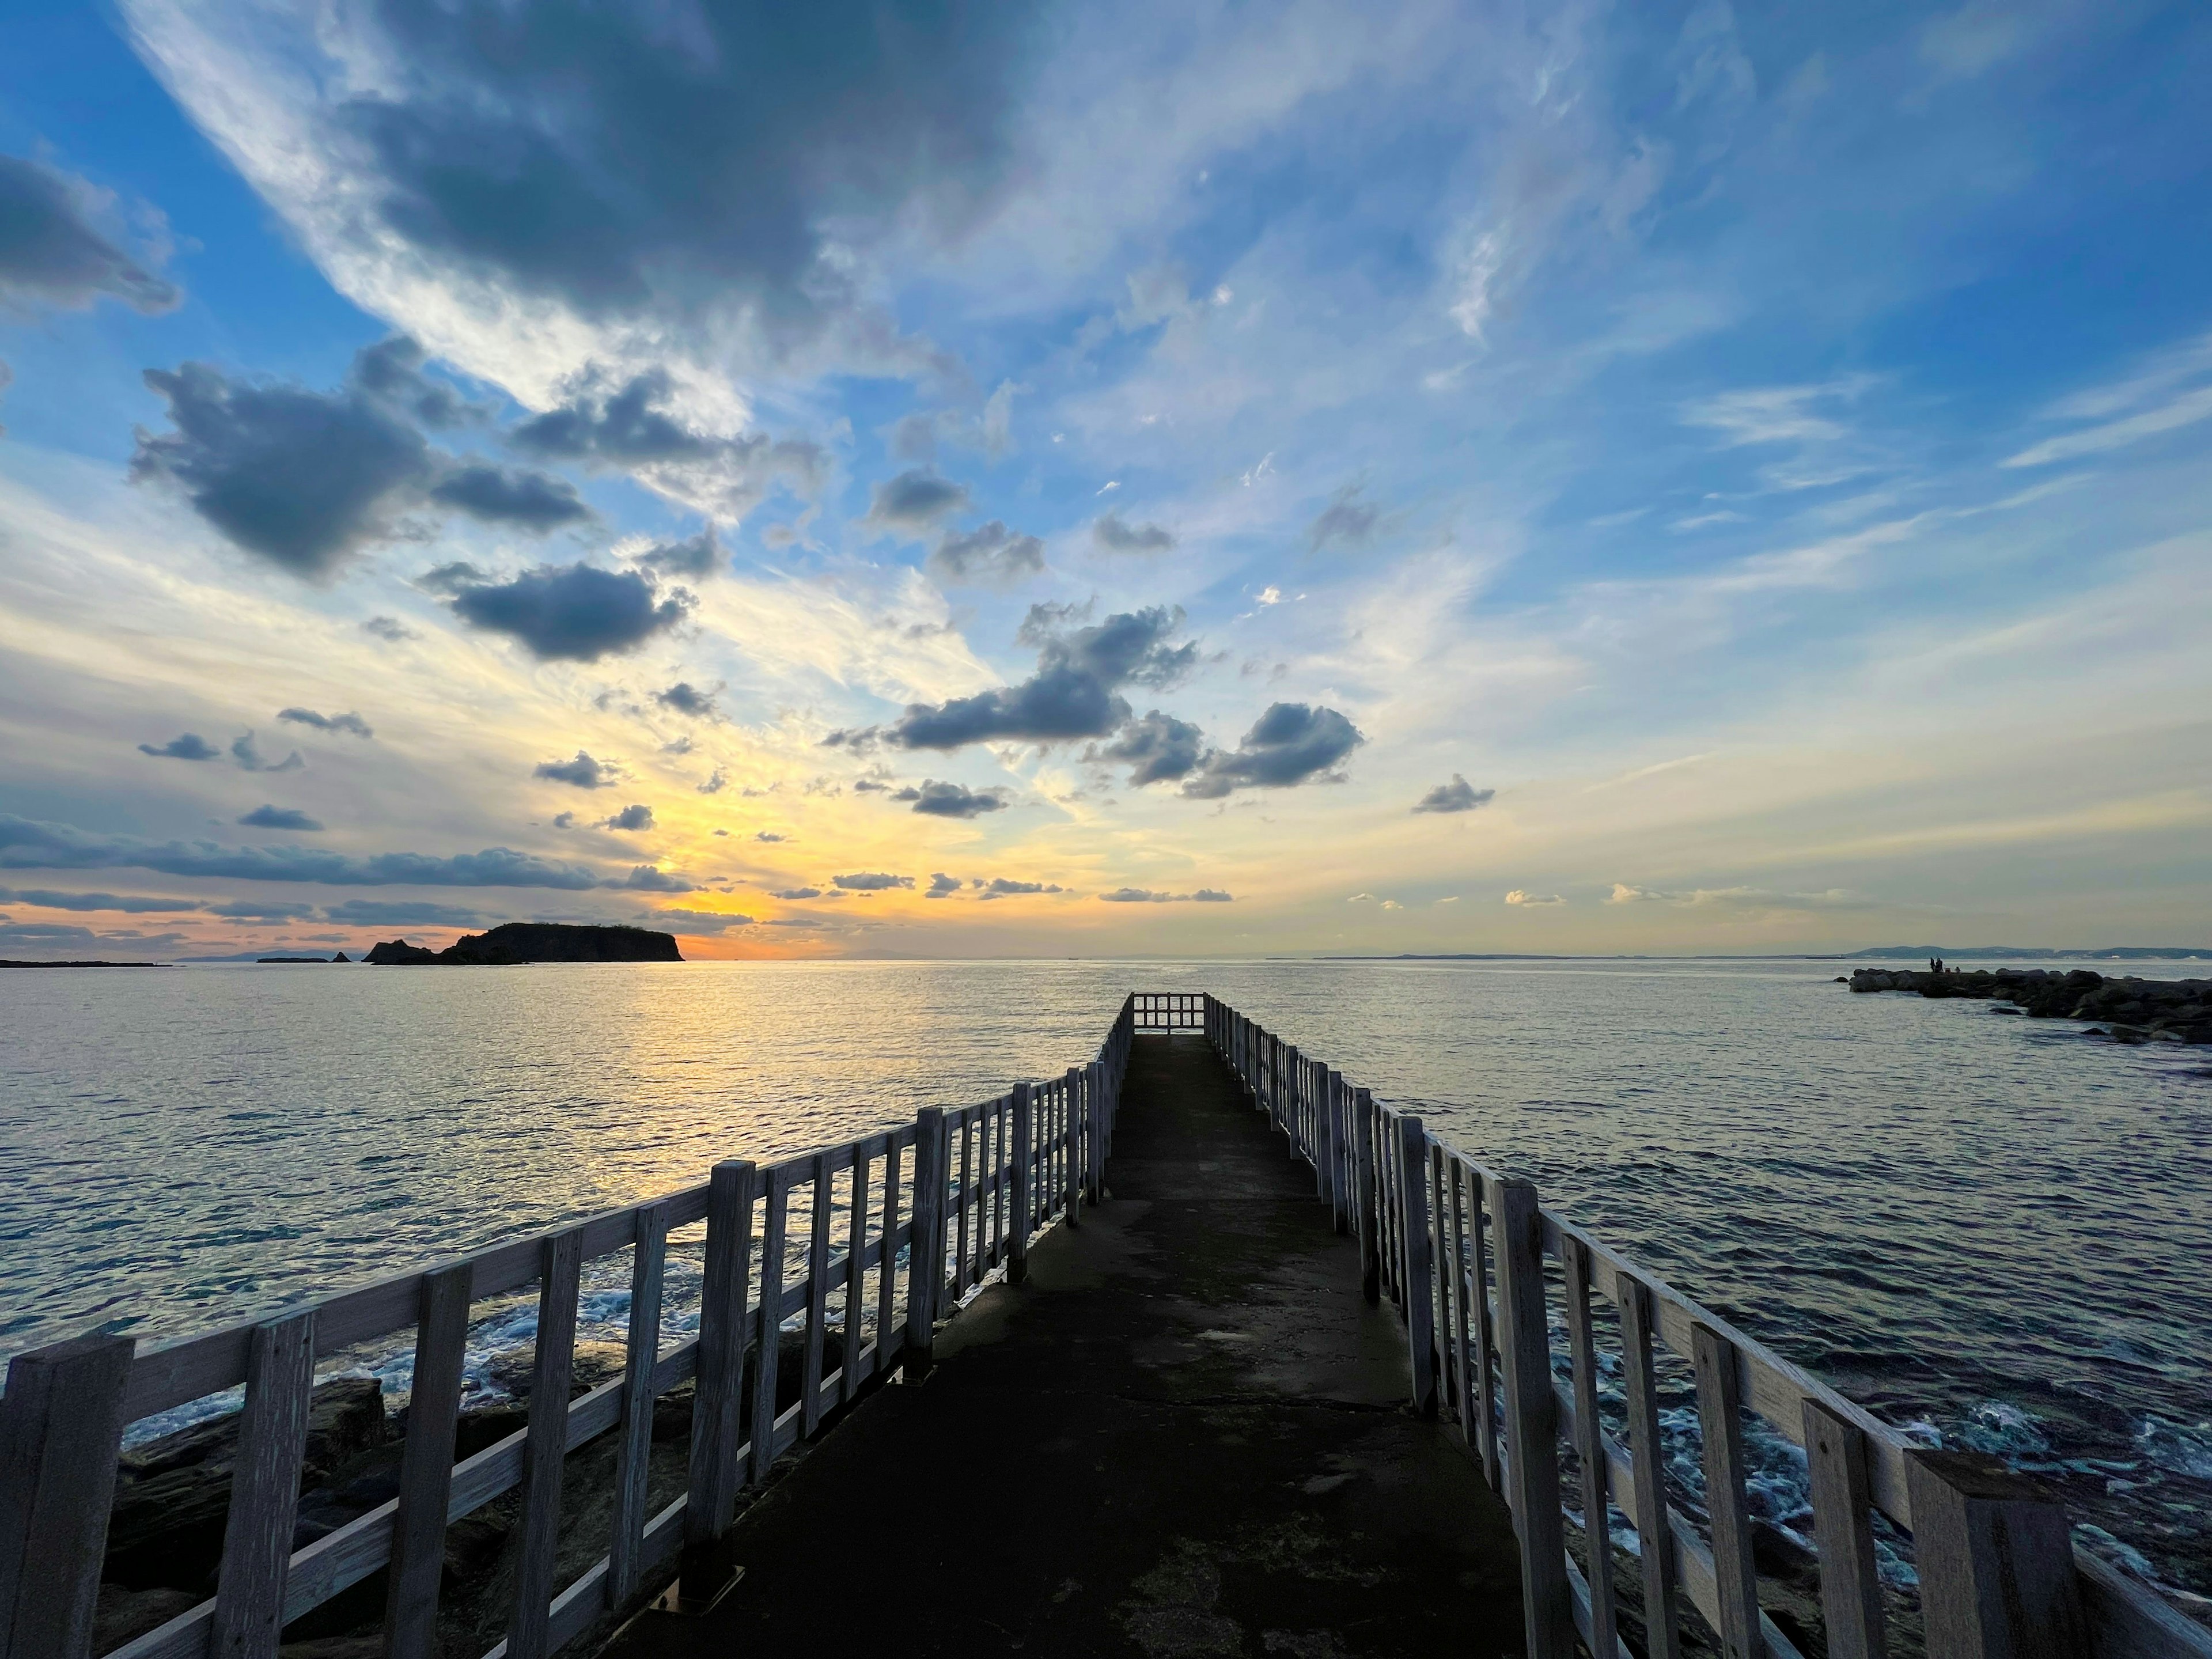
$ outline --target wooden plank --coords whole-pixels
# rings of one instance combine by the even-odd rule
[[[545,1659],[549,1648],[548,1609],[552,1592],[568,1423],[568,1403],[572,1371],[582,1239],[574,1231],[545,1240],[521,1488],[522,1521],[508,1640],[511,1659]]]
[[[2090,1633],[2090,1652],[2098,1656],[2127,1656],[2127,1659],[2212,1659],[2212,1632],[2177,1612],[2142,1585],[2099,1558],[2078,1549],[2074,1553],[2078,1589]]]
[[[884,1156],[882,1231],[878,1262],[876,1370],[883,1371],[898,1339],[895,1335],[896,1277],[896,1267],[903,1158],[898,1136],[884,1137]]]
[[[212,1651],[221,1659],[276,1659],[283,1622],[284,1589],[295,1522],[308,1415],[313,1386],[314,1314],[310,1310],[257,1327],[252,1340],[212,1625]]]
[[[1412,1380],[1412,1402],[1415,1412],[1432,1417],[1438,1408],[1434,1333],[1433,1258],[1427,1199],[1427,1138],[1420,1118],[1407,1114],[1398,1120],[1400,1163],[1407,1177],[1403,1190],[1407,1285],[1405,1306]]]
[[[757,1483],[765,1480],[775,1456],[774,1434],[781,1327],[788,1309],[784,1284],[789,1196],[796,1171],[781,1164],[769,1170],[763,1226],[761,1300],[762,1317],[755,1355],[753,1407],[750,1437],[751,1480]]]
[[[1577,1241],[1569,1240],[1563,1263],[1577,1422],[1576,1447],[1580,1465],[1590,1612],[1586,1638],[1595,1653],[1612,1651],[1616,1633],[1610,1529],[1609,1470],[1601,1438],[1602,1424],[1598,1413],[1597,1364],[1591,1312],[1591,1261],[1589,1250]]]
[[[2068,1659],[2089,1652],[2089,1628],[2082,1608],[2068,1520],[2062,1500],[1992,1455],[1972,1452],[1915,1451],[1907,1461],[1915,1513],[1914,1555],[1929,1652],[1953,1659]]]
[[[1458,1412],[1464,1407],[1458,1386],[1459,1375],[1454,1361],[1454,1333],[1457,1326],[1459,1308],[1456,1257],[1451,1255],[1443,1171],[1447,1152],[1440,1142],[1428,1139],[1425,1159],[1430,1219],[1426,1229],[1431,1243],[1436,1326],[1435,1344],[1437,1398]]]
[[[944,1218],[945,1126],[942,1109],[925,1108],[918,1114],[908,1286],[908,1316],[902,1370],[904,1381],[915,1383],[926,1376],[933,1364],[934,1319],[938,1286],[942,1283],[941,1250],[945,1232]]]
[[[1504,1479],[1498,1438],[1498,1384],[1496,1372],[1498,1348],[1492,1298],[1491,1239],[1485,1220],[1484,1182],[1479,1172],[1461,1158],[1468,1177],[1467,1200],[1471,1232],[1469,1262],[1473,1318],[1470,1359],[1475,1371],[1474,1402],[1480,1425],[1479,1444],[1483,1471],[1493,1491],[1503,1492]]]
[[[1621,1323],[1626,1415],[1632,1454],[1634,1504],[1644,1598],[1649,1659],[1679,1659],[1680,1646],[1674,1553],[1668,1547],[1662,1447],[1653,1352],[1651,1297],[1648,1288],[1634,1277],[1619,1278],[1614,1297]]]
[[[801,1392],[804,1407],[803,1435],[810,1437],[818,1430],[822,1414],[820,1401],[826,1343],[827,1295],[831,1275],[830,1261],[833,1214],[834,1184],[826,1156],[817,1156],[814,1164],[810,1237],[806,1277],[806,1315]]]
[[[1885,1659],[1887,1644],[1882,1595],[1869,1518],[1870,1504],[1863,1437],[1856,1426],[1814,1400],[1804,1405],[1804,1442],[1808,1453],[1821,1598],[1829,1659]]]
[[[740,1482],[738,1458],[743,1363],[749,1323],[747,1311],[753,1203],[759,1172],[750,1162],[725,1159],[712,1170],[704,1260],[689,1471],[686,1548],[708,1549],[723,1536],[730,1524]]]
[[[1740,1374],[1733,1347],[1718,1333],[1701,1325],[1693,1332],[1692,1350],[1713,1557],[1719,1589],[1719,1631],[1724,1659],[1760,1659],[1756,1570],[1744,1482],[1747,1463],[1742,1435]]]
[[[1374,1109],[1369,1090],[1357,1089],[1354,1100],[1358,1218],[1363,1296],[1370,1304],[1379,1304],[1381,1291],[1381,1195]]]
[[[1012,1219],[1008,1259],[1008,1283],[1019,1285],[1027,1279],[1029,1234],[1033,1224],[1035,1206],[1033,1150],[1035,1103],[1028,1083],[1016,1084],[1012,1109],[1012,1175],[1013,1188],[1010,1210]]]
[[[1557,1454],[1558,1409],[1551,1383],[1539,1202],[1534,1187],[1524,1182],[1503,1180],[1490,1184],[1488,1194],[1498,1277],[1498,1328],[1504,1376],[1508,1442],[1508,1498],[1521,1548],[1525,1642],[1528,1659],[1573,1659],[1575,1638],[1564,1565],[1565,1560]]]
[[[129,1337],[88,1334],[14,1356],[8,1366],[5,1395],[0,1397],[0,1654],[6,1659],[85,1659],[90,1654],[95,1608],[135,1346]]]
[[[1070,1067],[1065,1075],[1060,1131],[1062,1139],[1060,1176],[1064,1189],[1060,1196],[1063,1218],[1070,1227],[1079,1227],[1080,1191],[1080,1126],[1085,1074],[1080,1067]]]
[[[420,1283],[417,1332],[393,1534],[385,1616],[386,1659],[430,1659],[436,1650],[436,1615],[442,1577],[458,1418],[461,1401],[470,1311],[470,1269],[462,1263],[422,1274]]]
[[[648,1516],[647,1506],[655,1400],[653,1381],[658,1367],[665,1266],[666,1210],[661,1206],[648,1206],[639,1212],[634,1256],[625,1358],[623,1400],[606,1580],[608,1605],[618,1607],[629,1601],[640,1589],[642,1565],[639,1557]]]
[[[856,1148],[849,1198],[843,1316],[841,1400],[849,1404],[868,1373],[862,1364],[865,1333],[863,1314],[866,1300],[866,1240],[869,1211],[869,1173],[881,1144],[880,1137],[861,1142]]]
[[[969,1283],[969,1211],[975,1161],[971,1152],[973,1129],[973,1112],[964,1110],[957,1115],[958,1139],[957,1188],[951,1229],[953,1242],[952,1289],[956,1297],[965,1291]]]

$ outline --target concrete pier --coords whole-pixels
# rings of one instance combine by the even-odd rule
[[[729,1546],[744,1578],[707,1616],[641,1615],[609,1650],[627,1659],[781,1654],[1243,1656],[1313,1659],[1521,1652],[1522,1631],[1517,1558],[1509,1515],[1452,1432],[1409,1410],[1406,1338],[1395,1316],[1363,1302],[1356,1242],[1334,1233],[1308,1165],[1294,1161],[1202,1039],[1194,1034],[1137,1041],[1122,1096],[1105,1202],[1032,1246],[1027,1284],[990,1285],[939,1334],[936,1368],[921,1385],[881,1387],[779,1478],[738,1519]]]

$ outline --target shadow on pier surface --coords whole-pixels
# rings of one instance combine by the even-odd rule
[[[647,1613],[609,1650],[624,1659],[758,1655],[1006,1654],[1335,1659],[1522,1651],[1518,1571],[1510,1520],[1448,1428],[1409,1413],[1405,1340],[1392,1316],[1362,1302],[1356,1242],[1334,1235],[1307,1165],[1293,1162],[1202,1040],[1140,1037],[1127,1075],[1104,1204],[1032,1246],[1029,1285],[991,1286],[939,1334],[939,1367],[921,1387],[889,1386],[866,1401],[739,1519],[732,1542],[744,1579],[703,1620]]]

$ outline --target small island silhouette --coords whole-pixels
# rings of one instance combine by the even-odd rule
[[[442,951],[410,945],[403,939],[377,943],[362,960],[377,965],[505,965],[546,962],[683,962],[672,934],[634,927],[516,922],[499,926],[484,933],[464,936]]]

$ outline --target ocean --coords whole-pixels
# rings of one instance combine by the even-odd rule
[[[2086,1540],[2207,1614],[2212,1593],[2212,1050],[2109,1043],[2072,1023],[2002,1016],[1983,1003],[1849,994],[1833,962],[1736,961],[725,963],[559,965],[446,971],[244,965],[0,974],[0,1350],[13,1352],[95,1326],[146,1336],[184,1333],[698,1180],[719,1157],[770,1158],[997,1092],[1089,1058],[1127,989],[1209,989],[1495,1166],[1535,1181],[1547,1202],[1882,1416],[1928,1442],[1990,1449],[2060,1484]],[[1761,1504],[1784,1525],[1802,1508],[1802,1465],[1777,1440],[1761,1446]],[[527,1306],[481,1311],[477,1368],[532,1335]],[[625,1296],[612,1279],[587,1294],[585,1328],[618,1336]],[[363,1361],[404,1392],[403,1355]],[[2202,965],[2129,964],[2148,977],[2202,974]]]

